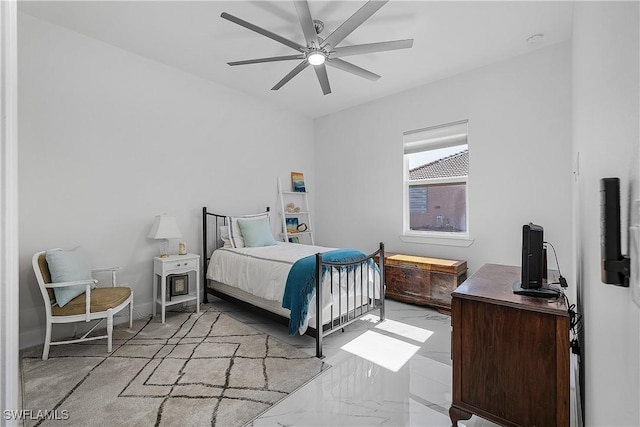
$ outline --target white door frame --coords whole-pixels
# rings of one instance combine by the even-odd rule
[[[7,419],[5,410],[21,410],[21,387],[19,370],[19,273],[18,238],[18,182],[17,107],[17,7],[16,0],[0,0],[0,7],[0,349],[0,412],[0,426],[19,426],[18,419]]]

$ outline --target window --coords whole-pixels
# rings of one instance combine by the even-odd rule
[[[466,237],[468,233],[467,189],[469,156],[467,137],[467,121],[453,123],[405,133],[403,137],[404,155],[404,234],[444,237]]]

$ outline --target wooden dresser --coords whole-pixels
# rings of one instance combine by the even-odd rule
[[[512,285],[520,276],[520,267],[487,264],[482,267],[452,293],[452,339],[453,391],[450,415],[453,426],[457,426],[458,420],[469,419],[474,414],[503,426],[568,426],[570,418],[570,377],[569,316],[563,299],[545,299],[516,295],[512,291]]]
[[[385,258],[385,275],[386,289],[385,296],[397,300],[422,305],[429,305],[449,315],[451,308],[451,294],[466,278],[467,266],[466,261],[451,260],[400,254],[386,253]]]

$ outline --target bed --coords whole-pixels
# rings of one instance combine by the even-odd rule
[[[384,279],[384,244],[380,243],[379,248],[375,252],[367,254],[349,249],[340,249],[292,243],[276,242],[263,246],[237,244],[238,233],[229,231],[238,229],[235,218],[210,212],[203,206],[203,239],[202,254],[205,283],[204,303],[208,303],[208,295],[214,295],[224,299],[251,305],[289,325],[289,334],[306,334],[316,337],[316,356],[322,358],[322,339],[372,311],[379,311],[380,322],[385,319],[383,283]]]

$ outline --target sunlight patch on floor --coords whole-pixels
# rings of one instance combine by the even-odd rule
[[[387,319],[381,322],[379,316],[371,314],[367,314],[360,319],[370,323],[376,323],[375,328],[415,341],[422,343],[426,342],[434,333],[433,331],[393,320]]]
[[[374,327],[377,329],[383,330],[420,343],[424,343],[435,333],[432,331],[392,320],[387,319]]]
[[[374,331],[368,331],[341,347],[344,350],[394,372],[396,372],[418,351],[420,347],[379,333]]]

